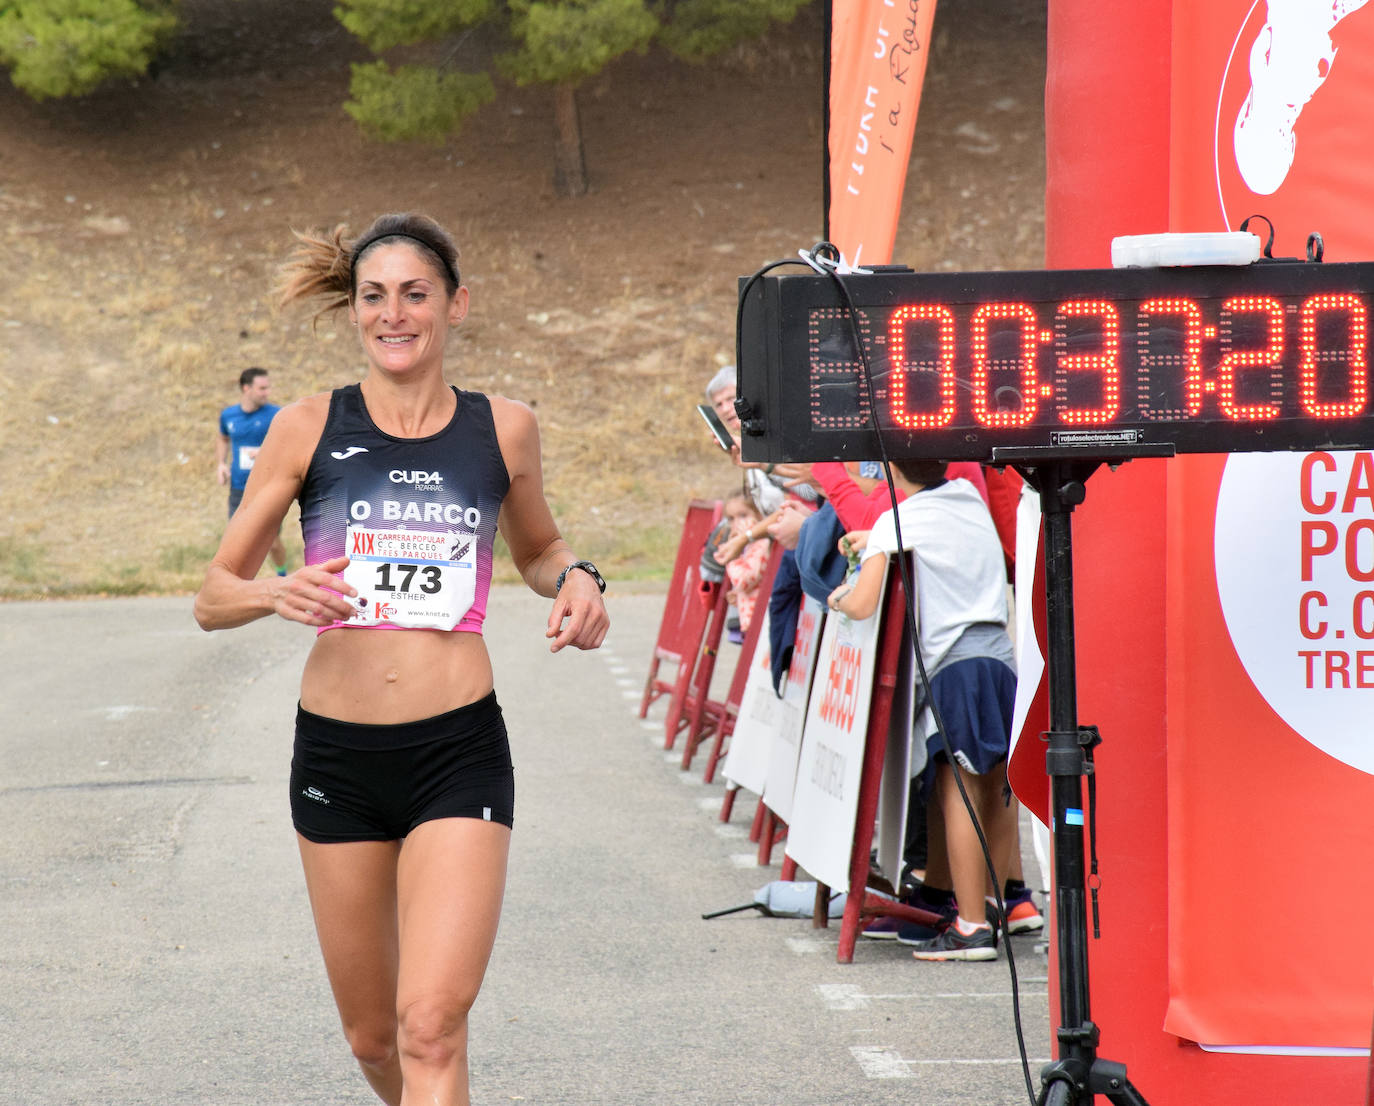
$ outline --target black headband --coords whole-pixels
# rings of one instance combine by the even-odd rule
[[[419,237],[404,231],[383,231],[375,234],[354,247],[350,260],[350,276],[352,276],[358,259],[367,248],[382,240],[397,237],[404,238],[415,242],[423,247],[440,261],[443,268],[456,284],[461,284],[457,269],[443,257],[431,243]]]

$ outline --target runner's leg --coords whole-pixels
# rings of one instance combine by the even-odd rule
[[[301,857],[325,965],[349,1045],[371,1087],[388,1106],[399,1106],[402,1097],[401,1068],[398,1055],[396,1004],[398,957],[396,874],[399,842],[313,843],[298,835]]]
[[[402,846],[398,869],[400,957],[396,1004],[400,1022],[398,1040],[405,1090],[405,1104],[469,1105],[467,1038],[468,1013],[479,992],[496,935],[504,888],[511,830],[502,824],[469,818],[441,818],[422,823],[411,832]]]

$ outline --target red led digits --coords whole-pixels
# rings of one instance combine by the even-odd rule
[[[975,420],[984,426],[1000,428],[1027,426],[1035,419],[1041,393],[1035,366],[1039,329],[1036,313],[1029,304],[1012,302],[984,304],[974,312],[971,320],[972,392],[972,407]],[[1020,332],[1017,358],[1012,364],[989,362],[989,325],[998,318],[1020,320]],[[1015,371],[1019,378],[1012,390],[1019,405],[1014,408],[1008,404],[989,407],[990,372]],[[1006,386],[994,390],[1000,396]]]
[[[1302,409],[1313,417],[1331,419],[1358,417],[1364,413],[1368,399],[1368,371],[1366,358],[1368,335],[1367,311],[1359,296],[1347,293],[1315,295],[1304,301],[1300,313],[1299,336],[1300,355],[1299,372],[1299,399]],[[1342,402],[1321,402],[1318,397],[1318,378],[1319,362],[1329,363],[1341,358],[1342,354],[1347,368],[1346,400]],[[1345,351],[1319,350],[1317,332],[1319,317],[1324,311],[1346,315],[1349,343]]]
[[[1195,301],[1175,296],[1144,301],[1139,308],[1139,340],[1141,375],[1138,408],[1142,418],[1153,421],[1195,417],[1201,412],[1203,391],[1201,353],[1203,335],[1202,312]],[[1155,408],[1149,401],[1149,385],[1154,374],[1178,363],[1181,357],[1183,372],[1183,406]],[[1152,341],[1156,327],[1155,317],[1180,317],[1183,322],[1183,340],[1181,354],[1156,352]]]
[[[1069,301],[1060,305],[1057,312],[1057,318],[1095,317],[1100,319],[1101,349],[1092,353],[1061,354],[1057,361],[1057,383],[1059,387],[1059,417],[1067,424],[1094,424],[1110,422],[1120,413],[1120,329],[1118,312],[1112,302],[1099,300]],[[1094,408],[1067,407],[1069,372],[1095,372],[1101,374],[1100,405]]]
[[[913,430],[945,427],[952,421],[955,413],[956,387],[954,366],[955,350],[955,321],[953,313],[947,306],[938,304],[914,304],[904,306],[894,311],[889,320],[889,355],[892,368],[891,399],[892,422],[899,427]],[[908,371],[930,371],[929,362],[918,362],[908,367],[906,360],[906,339],[907,325],[914,322],[932,322],[936,324],[936,336],[939,351],[934,370],[938,376],[941,407],[933,413],[917,413],[907,410]]]
[[[1285,348],[1283,307],[1276,298],[1260,296],[1235,296],[1224,300],[1221,307],[1223,322],[1234,322],[1226,317],[1260,313],[1267,316],[1268,343],[1263,349],[1229,350],[1219,362],[1216,385],[1219,407],[1228,418],[1239,420],[1264,420],[1277,418],[1282,412],[1277,403],[1239,403],[1236,396],[1238,370],[1266,367],[1272,371],[1281,365]]]

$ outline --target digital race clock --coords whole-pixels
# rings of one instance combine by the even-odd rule
[[[844,276],[871,375],[871,395],[850,315],[834,278],[822,275],[766,276],[742,284],[738,396],[744,421],[743,458],[754,462],[878,458],[877,432],[891,457],[1009,461],[1055,456],[1105,459],[1178,453],[1374,448],[1368,361],[1374,263],[1261,262],[1256,265],[931,274],[903,271]]]

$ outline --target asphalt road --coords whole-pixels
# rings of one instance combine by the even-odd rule
[[[347,1053],[319,960],[287,809],[286,782],[298,678],[312,633],[274,620],[211,636],[195,628],[186,598],[0,604],[0,823],[0,1103],[21,1105],[328,1106],[375,1102]],[[747,833],[753,798],[742,794],[730,825],[718,822],[722,784],[706,785],[662,751],[662,707],[641,721],[636,714],[662,607],[662,593],[611,594],[612,634],[599,653],[548,655],[542,633],[547,603],[515,588],[493,591],[487,627],[517,765],[516,835],[501,934],[470,1028],[474,1103],[822,1106],[841,1103],[1007,1106],[1028,1101],[1018,1061],[1007,963],[919,964],[896,942],[861,941],[853,965],[836,964],[837,929],[747,912],[703,922],[701,913],[747,901],[780,867],[759,868]],[[1049,1052],[1045,956],[1034,938],[1015,938],[1024,1030],[1033,1073]]]

